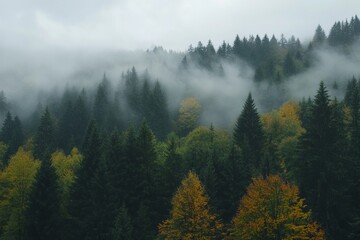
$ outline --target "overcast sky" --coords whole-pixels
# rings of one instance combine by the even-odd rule
[[[124,50],[147,49],[159,44],[167,49],[183,51],[191,44],[195,44],[200,40],[206,43],[210,38],[216,47],[224,40],[232,43],[236,35],[245,36],[252,34],[274,34],[278,37],[283,33],[288,37],[294,35],[302,40],[311,38],[317,25],[321,24],[327,33],[335,21],[344,20],[355,15],[360,8],[360,0],[214,0],[69,0],[0,0],[0,47],[20,49],[24,48],[31,49],[54,48],[104,50],[120,49]]]

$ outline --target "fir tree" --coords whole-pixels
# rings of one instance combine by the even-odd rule
[[[133,232],[134,232],[130,217],[128,213],[127,208],[123,205],[124,206],[120,207],[116,216],[112,232],[112,240],[130,240],[134,239],[133,236]]]
[[[247,162],[248,168],[251,174],[250,175],[256,174],[260,174],[261,159],[263,140],[263,132],[262,127],[258,113],[253,100],[251,94],[249,94],[242,111],[240,115],[237,120],[234,131],[234,140],[237,145],[243,150],[244,158]]]
[[[103,206],[95,205],[94,203],[97,199],[95,187],[98,183],[96,177],[102,177],[98,176],[100,169],[100,163],[102,155],[102,146],[99,134],[94,122],[91,122],[88,128],[83,146],[84,158],[76,174],[77,178],[71,189],[70,195],[69,212],[71,216],[71,223],[72,227],[70,233],[71,239],[77,239],[81,238],[90,239],[97,239],[99,237],[99,227],[93,227],[97,220],[94,218],[99,217],[94,212],[95,210],[99,211],[99,208],[103,208]]]
[[[42,160],[41,166],[36,176],[35,181],[30,196],[30,201],[28,209],[26,213],[26,235],[25,239],[43,240],[52,239],[62,239],[62,222],[60,208],[60,190],[56,173],[50,161],[50,157],[49,155]]]
[[[40,124],[36,133],[34,141],[34,148],[33,152],[36,159],[43,160],[54,151],[54,130],[53,121],[49,111],[47,107],[46,109],[40,120]]]

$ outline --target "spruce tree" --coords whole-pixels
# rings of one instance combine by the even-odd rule
[[[337,221],[343,217],[342,212],[344,209],[342,203],[346,199],[340,200],[343,198],[343,194],[347,187],[345,182],[341,179],[346,179],[346,139],[342,110],[336,101],[331,106],[327,89],[322,81],[312,104],[309,124],[306,129],[306,133],[302,136],[302,147],[300,159],[298,161],[298,180],[300,184],[300,188],[314,212],[315,216],[327,231],[328,234],[336,239],[344,233],[341,233],[343,226]]]
[[[134,230],[132,224],[131,219],[128,213],[127,209],[124,204],[122,207],[120,207],[117,213],[114,224],[112,232],[112,240],[130,240],[134,239],[133,234]]]
[[[261,159],[263,143],[264,134],[262,128],[259,115],[255,106],[255,104],[250,93],[249,94],[241,113],[237,120],[235,127],[233,136],[234,138],[234,142],[242,149],[244,157],[246,161],[246,168],[248,168],[250,172],[249,174],[250,176],[260,174],[261,172]]]
[[[54,148],[54,130],[53,121],[49,111],[47,107],[46,109],[40,120],[40,124],[36,133],[34,141],[34,148],[33,152],[36,159],[43,160],[50,154],[53,152]]]
[[[41,166],[36,176],[34,185],[32,187],[29,206],[26,213],[26,235],[25,239],[34,240],[62,239],[62,217],[60,209],[60,190],[56,173],[50,161],[50,155],[42,160]]]
[[[0,141],[1,141],[6,144],[9,145],[11,141],[12,137],[13,125],[13,120],[12,116],[10,112],[8,112],[2,126],[0,134]]]
[[[156,136],[160,139],[165,139],[170,129],[170,116],[167,104],[167,100],[164,92],[159,82],[157,81],[152,91],[151,100],[152,112],[151,119],[149,119],[150,125]]]
[[[94,206],[96,192],[95,191],[95,186],[97,183],[95,177],[98,173],[102,154],[102,146],[99,134],[94,122],[92,120],[87,130],[83,146],[84,158],[76,174],[77,178],[72,187],[70,194],[69,212],[71,216],[71,229],[70,233],[71,239],[77,239],[81,238],[90,239],[95,239],[99,237],[96,226],[94,229],[93,227],[96,222],[94,215],[95,208],[101,208],[104,206]]]

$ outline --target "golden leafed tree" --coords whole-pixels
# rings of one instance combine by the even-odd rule
[[[190,97],[183,100],[179,109],[179,117],[177,121],[177,127],[180,134],[185,135],[192,130],[198,126],[201,110],[201,105],[197,98],[193,97]]]
[[[0,235],[3,231],[2,239],[23,239],[24,235],[24,215],[29,203],[29,195],[33,181],[34,183],[36,173],[40,166],[40,162],[34,159],[31,153],[20,147],[16,154],[10,159],[9,165],[5,168],[3,172],[0,172]]]
[[[223,225],[217,220],[216,216],[210,213],[208,205],[209,200],[205,193],[204,187],[202,185],[196,174],[190,171],[187,176],[182,182],[181,185],[172,199],[172,209],[170,218],[164,221],[159,227],[160,235],[164,236],[165,238],[174,240],[179,239],[185,240],[189,239],[205,240],[220,239],[222,234]]]
[[[299,192],[297,187],[284,182],[279,176],[270,176],[265,179],[261,178],[254,178],[247,190],[247,194],[241,200],[239,210],[233,220],[230,232],[231,239],[253,240],[278,239],[290,240],[291,239],[309,239],[320,240],[325,239],[324,232],[317,223],[311,219],[311,212],[306,210],[304,203],[304,199],[299,198]]]

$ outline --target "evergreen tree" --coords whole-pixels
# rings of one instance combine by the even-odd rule
[[[339,225],[338,219],[342,219],[342,206],[341,193],[347,188],[341,180],[345,178],[346,147],[346,137],[344,133],[343,115],[336,101],[331,107],[327,89],[322,81],[312,106],[309,125],[305,133],[302,138],[302,153],[298,165],[300,171],[298,177],[301,189],[308,201],[310,206],[314,211],[316,217],[327,231],[328,234],[336,239],[342,239],[343,234],[342,229],[344,226]],[[340,178],[334,178],[335,175]]]
[[[324,31],[320,25],[318,25],[318,27],[316,29],[312,42],[313,46],[316,47],[320,46],[324,43],[326,39],[326,35]]]
[[[40,120],[40,124],[34,139],[34,148],[33,152],[36,159],[43,160],[54,151],[54,130],[53,121],[49,111],[47,107],[46,109]]]
[[[118,212],[115,219],[114,226],[112,232],[112,240],[130,240],[134,239],[133,236],[133,232],[134,232],[130,217],[125,206],[123,205],[118,211]]]
[[[97,239],[104,236],[101,235],[101,226],[95,226],[97,223],[97,219],[98,215],[93,212],[97,211],[101,211],[105,206],[93,204],[97,202],[97,194],[95,187],[103,187],[101,186],[96,186],[98,183],[96,177],[101,177],[96,175],[103,169],[99,169],[101,164],[100,163],[102,155],[102,146],[99,134],[94,122],[92,121],[88,127],[83,146],[84,158],[77,172],[77,178],[71,189],[70,195],[69,212],[71,216],[71,230],[69,233],[71,239],[77,239],[81,238],[88,239]]]
[[[250,172],[250,176],[260,174],[261,159],[263,140],[263,132],[261,123],[260,118],[251,95],[249,94],[242,111],[240,115],[237,120],[234,131],[234,140],[237,145],[241,148],[243,152],[244,158],[247,162],[245,163]],[[248,180],[250,181],[250,177]]]
[[[103,81],[99,84],[95,98],[93,109],[93,118],[95,121],[98,127],[102,130],[108,130],[110,126],[107,126],[107,122],[109,115],[109,101],[108,97],[109,93],[108,93],[110,86],[109,87],[110,82],[109,81],[104,74]]]
[[[4,92],[5,91],[0,91],[0,119],[2,119],[2,115],[3,117],[8,110],[8,106]]]
[[[0,141],[4,142],[4,143],[9,145],[11,141],[12,137],[13,125],[13,120],[12,116],[10,112],[8,112],[2,126],[0,134]]]
[[[75,102],[73,107],[72,124],[73,135],[74,141],[74,145],[78,147],[79,148],[81,148],[83,140],[89,120],[89,111],[86,104],[86,94],[84,90],[83,91],[78,97]]]
[[[26,234],[25,239],[34,240],[62,239],[62,222],[60,208],[60,190],[58,182],[58,178],[50,160],[50,156],[49,155],[42,160],[41,166],[36,176],[34,185],[32,186],[32,190],[30,196],[30,201],[28,209],[26,213]]]
[[[18,148],[24,143],[24,136],[20,119],[19,120],[18,116],[15,116],[12,126],[12,136],[11,141],[9,145],[9,150],[8,148],[7,156],[11,157],[10,156],[17,152]]]
[[[285,76],[288,77],[296,73],[296,67],[293,59],[290,53],[288,52],[285,58],[283,67],[283,71]]]
[[[240,57],[242,56],[242,52],[241,41],[238,35],[237,35],[234,41],[233,47],[232,47],[234,55]]]
[[[170,129],[170,118],[167,103],[167,99],[163,90],[159,82],[157,81],[152,91],[151,99],[150,103],[151,103],[152,112],[151,117],[149,120],[150,125],[152,130],[153,130],[155,135],[160,139],[165,139]]]

